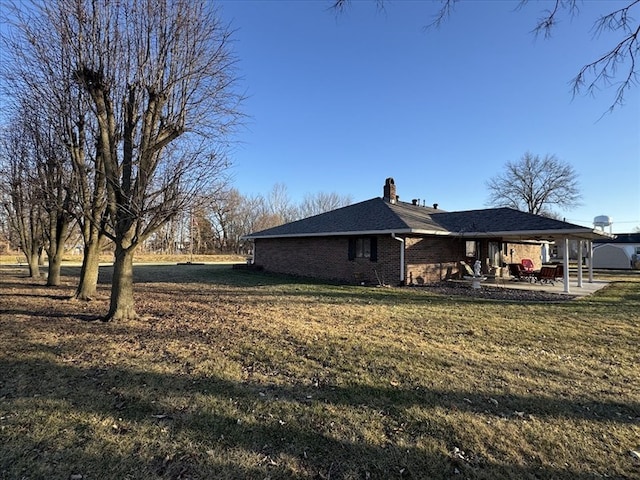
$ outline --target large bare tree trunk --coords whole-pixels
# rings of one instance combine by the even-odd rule
[[[116,245],[114,269],[111,292],[110,307],[108,314],[103,319],[104,322],[115,320],[132,319],[136,317],[133,293],[133,261],[134,253],[133,249],[126,249]]]
[[[64,211],[53,212],[57,217],[51,220],[50,227],[48,255],[48,269],[47,286],[59,286],[61,282],[61,267],[64,250],[64,246],[69,226],[69,219],[67,215]]]
[[[91,300],[96,296],[99,271],[99,265],[101,246],[100,240],[95,240],[85,244],[82,267],[81,268],[79,283],[75,293],[74,298],[78,300]]]
[[[47,286],[59,286],[61,282],[61,270],[62,256],[62,252],[57,252],[54,255],[49,257],[48,264],[48,269]]]
[[[37,250],[35,252],[31,252],[27,256],[27,260],[29,271],[29,276],[34,279],[38,279],[41,277],[39,261],[39,254]]]

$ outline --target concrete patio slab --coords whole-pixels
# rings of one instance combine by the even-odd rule
[[[569,293],[565,292],[565,287],[563,281],[556,281],[553,285],[549,284],[532,283],[525,281],[521,281],[506,279],[488,279],[483,285],[505,288],[526,290],[576,296],[580,297],[587,296],[607,286],[610,282],[594,279],[592,283],[583,278],[582,287],[578,287],[578,282],[576,277],[569,277]]]

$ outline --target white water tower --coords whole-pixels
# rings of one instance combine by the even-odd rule
[[[609,227],[609,233],[612,234],[612,222],[613,224],[611,217],[610,217],[606,215],[600,215],[595,217],[593,222],[594,226],[594,228],[600,228],[604,233],[605,227]]]

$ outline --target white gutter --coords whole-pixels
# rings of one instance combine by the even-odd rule
[[[401,243],[400,258],[400,280],[403,285],[405,281],[405,240],[396,236],[396,233],[391,233],[392,238],[399,241]]]

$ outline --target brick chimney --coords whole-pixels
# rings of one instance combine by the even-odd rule
[[[383,191],[383,199],[392,203],[396,203],[397,199],[396,190],[394,179],[390,177],[386,179]]]

